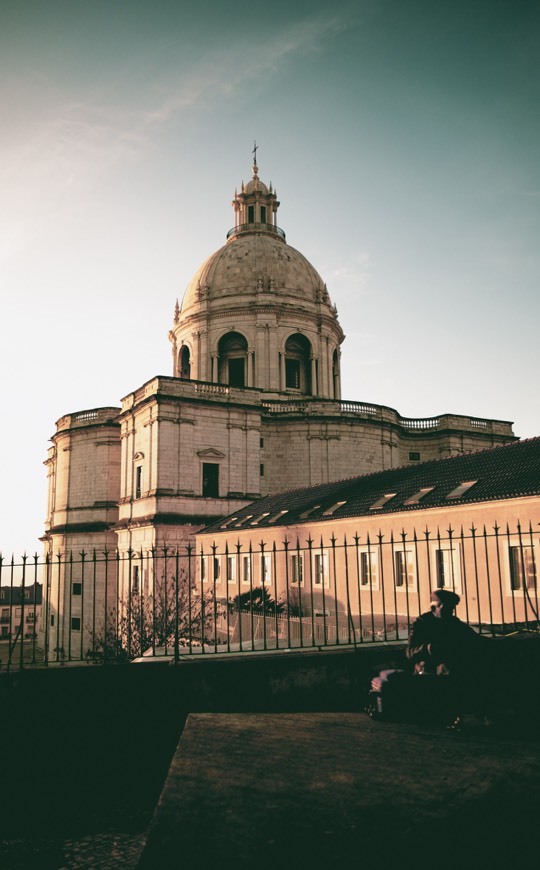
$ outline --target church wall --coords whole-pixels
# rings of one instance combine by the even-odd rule
[[[44,578],[44,600],[43,617],[38,640],[51,658],[67,659],[84,657],[94,637],[102,640],[106,621],[114,612],[117,594],[116,571],[116,558],[117,539],[115,531],[105,530],[92,532],[88,527],[77,532],[64,534],[54,534],[48,542],[48,566]]]
[[[120,492],[120,454],[121,450],[119,426],[114,420],[119,409],[100,409],[60,418],[47,462],[49,473],[49,514],[46,525],[46,533],[55,528],[84,523],[89,525],[115,521]]]

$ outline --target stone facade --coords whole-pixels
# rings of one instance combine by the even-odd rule
[[[155,377],[123,399],[121,408],[96,408],[59,419],[48,457],[49,497],[44,544],[49,559],[68,552],[148,551],[156,547],[173,547],[193,541],[196,530],[265,494],[500,444],[514,439],[511,423],[450,415],[419,420],[406,419],[390,408],[341,400],[340,371],[343,333],[324,281],[303,255],[288,245],[276,221],[278,203],[274,189],[260,181],[256,164],[250,181],[233,200],[236,222],[224,245],[206,261],[189,284],[181,307],[176,304],[171,332],[173,377]],[[52,572],[47,593],[59,617],[74,610],[69,583]],[[106,610],[105,567],[96,595]]]

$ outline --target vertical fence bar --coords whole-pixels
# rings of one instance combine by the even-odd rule
[[[296,548],[297,562],[297,582],[298,604],[298,614],[300,638],[300,646],[303,647],[304,645],[303,618],[304,619],[302,595],[303,577],[303,566],[301,560],[299,537],[297,536]],[[313,644],[313,636],[312,638],[312,646]]]
[[[48,667],[49,661],[49,642],[50,620],[50,613],[51,607],[50,603],[51,587],[51,575],[52,567],[50,554],[47,551],[45,559],[45,601],[42,607],[42,612],[44,611],[45,616],[44,631],[44,663],[46,667]]]
[[[125,640],[127,648],[127,656],[130,661],[132,657],[133,620],[137,618],[137,614],[133,612],[134,602],[138,600],[140,606],[142,591],[141,589],[142,577],[138,577],[138,589],[134,588],[133,565],[133,551],[130,545],[127,551],[127,603],[124,599],[122,606],[123,611],[127,610],[127,636]],[[125,557],[122,564],[125,570],[126,564]],[[122,593],[125,586],[123,582],[122,587]]]
[[[249,621],[251,633],[251,649],[255,649],[255,616],[253,602],[253,578],[251,575],[251,571],[248,571],[249,589]],[[238,594],[240,594],[240,590],[244,581],[241,559],[242,554],[240,540],[238,540],[236,550],[236,575],[238,582]],[[262,611],[264,619],[264,604],[265,590],[263,585]]]
[[[38,586],[41,585],[41,608],[43,613],[43,582],[38,584],[38,579],[39,573],[38,569],[39,563],[39,559],[37,551],[34,556],[34,581],[33,586],[34,590],[33,607],[33,611],[32,654],[32,664],[36,665],[36,652],[37,630],[37,604]]]
[[[328,645],[328,630],[326,614],[326,595],[325,591],[326,583],[326,576],[324,554],[323,539],[321,534],[320,543],[320,554],[319,573],[320,583],[322,590],[322,600],[323,622],[323,631],[324,645]]]
[[[375,639],[375,607],[373,581],[372,560],[374,557],[376,561],[376,568],[382,567],[382,562],[376,546],[373,555],[372,555],[370,534],[368,532],[367,541],[368,571],[369,591],[369,595],[371,615],[371,638],[373,642]],[[380,575],[380,571],[377,569],[377,581],[380,582],[382,589],[382,580],[379,580]]]
[[[109,626],[108,611],[108,584],[109,580],[108,575],[108,569],[109,565],[108,556],[108,551],[106,548],[104,552],[104,604],[103,608],[104,618],[104,631],[103,654],[103,664],[106,664],[108,659],[108,636],[109,630],[113,626]]]
[[[92,566],[92,660],[95,664],[96,652],[96,626],[97,606],[96,602],[97,588],[97,567],[96,548],[93,549]]]
[[[187,563],[187,613],[188,651],[189,655],[193,655],[193,621],[192,617],[193,599],[193,591],[196,590],[195,583],[196,582],[193,573],[193,568],[195,568],[195,578],[197,564],[195,548],[188,542],[186,549]],[[204,597],[201,589],[201,595],[199,612],[201,645],[204,638]],[[194,557],[195,562],[191,561]]]
[[[354,546],[354,550],[356,570],[356,580],[358,603],[358,622],[359,642],[363,643],[363,613],[361,597],[361,571],[359,545],[359,537],[357,533],[353,536]]]
[[[57,584],[57,602],[56,625],[56,662],[60,661],[60,654],[63,658],[64,649],[60,647],[60,602],[61,572],[61,553],[57,554],[58,561]]]
[[[283,542],[285,566],[285,581],[286,603],[286,614],[287,636],[287,647],[290,648],[291,644],[291,625],[290,621],[291,617],[290,594],[289,567],[289,554],[288,550],[289,544],[287,537]]]
[[[21,670],[24,668],[24,628],[25,606],[26,584],[26,572],[27,556],[25,552],[22,559],[21,599],[21,611],[20,634],[20,651],[19,666]]]
[[[236,597],[237,606],[236,604],[237,616],[239,650],[242,651],[243,647],[243,636],[242,615],[240,598],[238,594]],[[226,584],[227,602],[231,601],[229,593],[231,578],[231,564],[229,548],[227,542],[225,550],[226,576]],[[234,597],[231,603],[232,608],[234,606]],[[213,548],[215,557],[215,543]]]
[[[68,640],[67,644],[68,648],[68,661],[71,661],[72,639],[73,615],[73,551],[70,550],[69,558],[68,591],[68,613],[67,626],[68,634],[67,636]]]
[[[334,608],[336,627],[336,645],[340,645],[340,624],[338,606],[337,576],[336,563],[336,539],[333,532],[331,538],[333,579],[334,585]],[[330,576],[329,581],[330,583]]]
[[[272,546],[272,555],[271,559],[272,569],[272,575],[274,579],[275,598],[274,619],[275,643],[275,649],[279,649],[279,627],[278,604],[278,583],[277,560],[277,553],[275,539]]]
[[[431,595],[433,590],[433,583],[431,570],[430,547],[429,549],[430,537],[431,533],[426,525],[425,533],[424,531],[426,550],[426,560],[428,572],[428,601],[432,600],[431,599]]]
[[[383,617],[383,636],[385,641],[387,640],[386,619],[386,599],[384,575],[384,567],[383,536],[379,529],[378,538],[379,555],[381,570],[381,594]],[[393,551],[391,551],[392,565],[392,577],[394,577],[394,566]],[[373,634],[373,640],[375,640],[375,631]]]
[[[410,611],[409,588],[408,557],[408,552],[406,548],[406,540],[407,536],[404,529],[402,528],[401,536],[403,548],[403,559],[405,567],[405,582],[406,616],[407,629],[410,630]],[[396,640],[399,640],[399,615],[396,613],[396,621],[395,628]],[[415,574],[417,584],[419,575]]]
[[[313,541],[310,534],[307,543],[308,571],[306,572],[303,566],[303,576],[307,576],[309,573],[309,596],[311,615],[312,647],[318,646],[318,639],[316,636],[317,627],[315,616],[314,598],[313,579],[313,558],[312,549]]]
[[[393,589],[394,617],[395,625],[397,625],[397,610],[398,606],[397,601],[398,571],[398,566],[396,563],[396,553],[395,544],[393,531],[391,531],[390,540],[390,544],[392,567]],[[406,561],[405,564],[405,572],[403,564],[399,566],[402,575],[399,581],[403,582],[403,573],[405,573],[404,583],[407,584],[407,576]],[[384,632],[385,640],[387,640],[386,609],[385,607],[384,617],[385,621]]]
[[[489,561],[489,555],[487,541],[487,530],[485,524],[483,530],[484,548],[486,565],[487,583],[489,614],[491,635],[494,635],[493,614],[491,584],[491,575]]]
[[[173,650],[173,659],[175,664],[178,664],[179,660],[179,622],[180,618],[179,607],[179,556],[177,548],[173,550],[174,562],[174,573],[173,577],[174,599],[173,635],[174,639]]]
[[[83,661],[84,635],[84,615],[85,593],[85,560],[86,554],[84,550],[80,553],[81,561],[81,595],[80,612],[81,610],[80,619],[80,633],[79,656],[79,660]]]
[[[345,575],[346,592],[347,614],[347,625],[348,627],[347,631],[348,643],[351,644],[351,626],[352,628],[352,642],[356,648],[356,635],[354,621],[352,613],[349,582],[348,552],[347,549],[347,538],[344,534],[343,547]]]
[[[531,521],[529,521],[529,529],[528,533],[529,537],[532,560],[532,571],[533,575],[532,580],[534,592],[534,606],[531,604],[537,625],[536,624],[537,631],[539,627],[538,622],[539,615],[538,598],[537,567],[534,544],[533,534]]]
[[[14,584],[14,554],[12,554],[10,566],[9,597],[10,606],[9,611],[8,649],[7,671],[9,672],[11,667],[13,650],[13,631],[15,615],[14,594],[13,595]]]
[[[416,529],[414,526],[413,533],[413,543],[415,558],[415,572],[417,587],[417,616],[421,616],[421,606],[420,606],[423,582],[421,575],[419,558],[418,539]],[[408,618],[407,625],[407,632],[410,633],[411,625]]]
[[[473,523],[471,530],[473,549],[473,559],[475,582],[476,597],[477,599],[478,617],[479,633],[482,634],[482,628],[481,605],[479,582],[478,561],[477,549],[476,532],[477,531]]]
[[[499,598],[501,617],[501,628],[504,635],[505,632],[505,614],[503,590],[503,583],[502,570],[499,545],[499,526],[495,522],[494,530],[496,554],[497,566],[497,574],[499,593]]]
[[[462,566],[463,589],[465,602],[466,618],[466,623],[470,625],[469,596],[467,572],[467,563],[466,556],[465,539],[463,525],[461,525],[460,536],[461,556]]]
[[[525,561],[521,527],[520,521],[518,519],[517,527],[519,546],[519,553],[521,570],[524,613],[525,624],[527,632],[529,629],[529,618],[528,613],[530,601],[528,593],[527,579],[527,573]]]

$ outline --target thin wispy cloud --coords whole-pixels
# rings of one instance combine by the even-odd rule
[[[330,267],[324,271],[330,286],[343,286],[345,290],[355,288],[367,286],[371,278],[371,267],[370,256],[368,252],[360,252],[335,268]]]
[[[4,144],[0,166],[0,182],[4,203],[0,219],[0,263],[22,254],[35,234],[43,232],[44,223],[54,223],[55,217],[75,208],[103,177],[117,166],[138,161],[159,128],[194,111],[206,111],[248,89],[253,97],[261,86],[268,87],[269,78],[280,74],[285,65],[311,52],[323,50],[329,39],[344,28],[346,22],[338,17],[317,17],[288,26],[272,34],[258,34],[240,42],[228,41],[226,49],[210,50],[201,54],[198,64],[187,72],[154,81],[136,90],[136,100],[116,102],[109,92],[95,92],[76,101],[52,100],[49,92],[49,110],[40,113],[40,119],[13,115],[9,143]]]

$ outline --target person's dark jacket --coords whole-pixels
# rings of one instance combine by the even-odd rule
[[[430,611],[419,616],[413,624],[405,654],[413,666],[416,673],[449,674],[458,677],[464,676],[467,672],[478,669],[481,643],[482,638],[471,628],[454,615],[446,618],[439,618]]]

